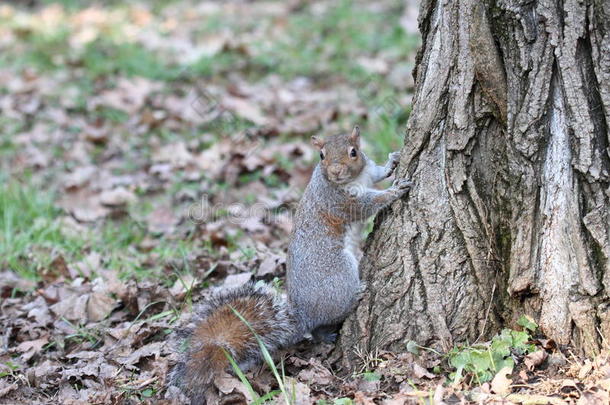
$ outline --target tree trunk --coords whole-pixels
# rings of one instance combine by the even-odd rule
[[[416,94],[397,176],[412,178],[416,184],[411,193],[377,218],[375,228],[367,243],[360,273],[368,288],[357,310],[344,324],[340,345],[345,365],[353,370],[362,355],[377,348],[403,351],[409,339],[423,345],[446,349],[455,343],[487,338],[504,326],[514,326],[519,315],[528,314],[538,321],[543,333],[562,344],[571,344],[589,354],[597,353],[603,338],[610,343],[610,133],[610,0],[541,0],[537,1],[423,0],[418,21],[423,40],[415,72]]]

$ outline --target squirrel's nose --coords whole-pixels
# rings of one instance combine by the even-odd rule
[[[328,170],[331,175],[336,176],[340,175],[341,173],[341,167],[337,165],[332,165],[334,166],[330,166]]]

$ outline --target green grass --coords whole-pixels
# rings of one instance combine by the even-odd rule
[[[8,160],[4,160],[3,158],[9,158],[15,154],[16,147],[13,141],[14,135],[24,129],[25,125],[23,121],[3,116],[0,116],[0,173],[4,172],[8,172]]]
[[[368,74],[354,61],[360,56],[366,55],[373,56],[382,51],[405,55],[418,46],[419,38],[406,34],[399,26],[400,13],[387,14],[368,10],[362,5],[349,0],[341,0],[327,9],[323,14],[319,15],[309,8],[300,13],[291,15],[287,22],[286,34],[281,36],[274,45],[263,48],[257,60],[265,66],[274,67],[280,73],[288,77],[292,77],[300,75],[320,77],[328,73],[339,73],[345,76],[348,81],[363,80]],[[397,2],[397,9],[401,5]]]
[[[55,195],[51,192],[40,192],[40,188],[32,184],[8,180],[0,184],[0,269],[6,267],[25,277],[36,279],[40,276],[39,271],[47,267],[57,255],[63,255],[69,265],[81,259],[90,251],[95,251],[101,254],[105,261],[104,268],[115,269],[125,278],[137,277],[141,279],[163,275],[168,280],[161,280],[171,285],[175,277],[164,271],[165,264],[181,260],[184,264],[183,268],[175,269],[176,274],[180,271],[190,270],[186,261],[186,253],[195,249],[196,241],[187,239],[183,240],[175,240],[168,238],[159,238],[157,245],[149,252],[140,252],[135,248],[147,235],[146,226],[129,216],[119,220],[107,220],[101,224],[92,227],[90,232],[73,237],[62,231],[58,220],[63,214],[54,204]],[[145,266],[141,264],[150,256],[156,257],[155,263]]]
[[[42,193],[36,188],[30,185],[24,185],[11,181],[0,184],[0,263],[4,263],[11,269],[24,276],[31,277],[37,277],[36,264],[42,265],[47,264],[51,261],[52,253],[58,249],[63,251],[76,252],[83,246],[81,241],[64,237],[55,221],[60,213],[53,205],[53,196],[51,192]],[[31,255],[35,249],[37,252],[33,261]]]
[[[130,43],[121,43],[113,41],[103,40],[98,40],[88,44],[85,48],[84,52],[80,58],[82,62],[83,67],[90,77],[95,78],[112,75],[120,75],[130,77],[139,76],[157,80],[171,81],[176,79],[180,73],[180,67],[167,63],[156,54],[143,48],[141,45]]]

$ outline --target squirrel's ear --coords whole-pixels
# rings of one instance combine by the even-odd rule
[[[358,146],[360,142],[360,130],[358,125],[355,125],[351,134],[349,138],[350,142],[355,145]]]
[[[324,141],[318,137],[314,136],[311,137],[311,142],[313,145],[319,149],[322,149],[324,145]]]

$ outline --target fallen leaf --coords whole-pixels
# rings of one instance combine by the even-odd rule
[[[141,347],[133,352],[126,356],[120,356],[115,359],[122,365],[130,366],[135,364],[139,362],[142,358],[146,357],[155,356],[159,356],[162,348],[167,342],[154,342]]]
[[[0,398],[1,398],[5,396],[12,391],[16,390],[18,388],[18,384],[16,383],[10,383],[8,382],[3,379],[1,380],[0,381]]]
[[[194,286],[196,286],[198,281],[193,275],[189,274],[185,274],[178,277],[173,286],[170,288],[169,293],[177,299],[182,300],[188,291],[192,290]]]
[[[13,293],[15,289],[23,291],[27,291],[35,287],[36,283],[34,281],[23,278],[11,271],[4,271],[0,273],[0,297],[5,298],[10,297]]]
[[[77,168],[71,173],[65,176],[63,182],[65,188],[69,190],[76,189],[82,187],[89,182],[97,170],[94,166],[83,166]]]
[[[50,306],[50,310],[56,315],[71,321],[76,321],[79,323],[84,323],[87,319],[86,309],[87,309],[88,294],[80,295],[74,291],[71,296],[62,299],[58,302]]]
[[[415,377],[420,378],[426,378],[431,379],[435,378],[435,375],[429,372],[424,368],[418,364],[413,362],[412,366]]]
[[[87,317],[89,321],[97,322],[102,320],[106,318],[118,304],[117,300],[109,296],[106,291],[95,291],[90,294],[89,299],[87,302]]]
[[[251,273],[246,272],[244,273],[229,275],[224,279],[223,288],[236,288],[241,286],[248,282],[252,277]]]
[[[354,401],[356,404],[363,405],[375,405],[375,403],[373,400],[376,395],[372,398],[368,396],[364,393],[360,391],[356,391],[354,394]]]
[[[50,337],[46,336],[35,340],[23,342],[16,347],[15,351],[22,353],[21,358],[24,362],[28,361],[35,355],[40,352],[45,345],[49,342],[49,338]]]
[[[548,356],[547,352],[543,350],[539,350],[537,351],[529,354],[525,356],[524,361],[524,363],[528,369],[528,370],[533,371],[535,367],[539,366],[541,364],[545,361]]]
[[[610,392],[610,378],[605,378],[607,379],[599,380],[597,383],[600,387],[609,392]]]
[[[150,232],[158,234],[161,233],[171,233],[179,221],[171,207],[165,206],[159,206],[150,213],[147,217],[147,221]]]
[[[52,318],[50,314],[48,304],[42,296],[38,296],[35,300],[23,306],[23,309],[29,311],[26,316],[29,318],[34,318],[37,324],[44,326],[52,323]]]
[[[70,278],[70,273],[65,259],[62,254],[58,254],[41,273],[42,279],[47,283],[51,283],[61,277]]]
[[[247,403],[252,403],[253,399],[250,392],[239,379],[228,374],[224,372],[224,374],[214,377],[214,384],[218,389],[222,393],[226,395],[233,393],[236,391],[248,401]]]
[[[307,385],[297,381],[293,378],[288,377],[286,380],[288,389],[288,393],[291,397],[296,399],[295,405],[308,405],[312,403],[311,393],[311,389]],[[287,404],[288,402],[283,394],[281,394],[278,399],[280,402],[283,398]]]
[[[319,360],[313,358],[308,363],[309,367],[300,371],[297,377],[300,381],[302,381],[308,384],[315,384],[323,386],[328,385],[334,380],[334,377],[330,371],[319,362]]]
[[[110,190],[105,191],[101,193],[100,198],[101,203],[107,206],[120,206],[132,203],[136,201],[136,197],[134,193],[128,190],[123,187],[117,187],[116,189]]]
[[[268,121],[267,117],[263,114],[258,105],[257,105],[246,99],[242,98],[234,97],[228,95],[223,98],[222,106],[234,114],[244,118],[259,126],[264,126]]]
[[[77,191],[65,193],[61,198],[59,202],[59,205],[74,216],[79,222],[93,222],[105,216],[110,213],[110,210],[102,205],[99,197],[99,194],[87,189],[82,189]]]
[[[100,270],[101,260],[101,256],[98,252],[92,251],[82,260],[73,264],[69,266],[70,275],[72,278],[81,277],[91,278],[92,275]]]
[[[277,273],[277,269],[283,264],[285,263],[285,258],[281,256],[273,254],[268,254],[258,267],[257,272],[257,277],[263,277],[268,275],[272,275]]]
[[[512,367],[504,367],[497,373],[491,382],[491,389],[495,394],[505,395],[511,392],[510,386],[512,381],[506,376],[512,372]]]
[[[153,161],[161,163],[169,163],[175,167],[183,168],[190,162],[193,160],[193,156],[188,150],[184,142],[179,142],[167,145],[160,148],[153,153]]]

